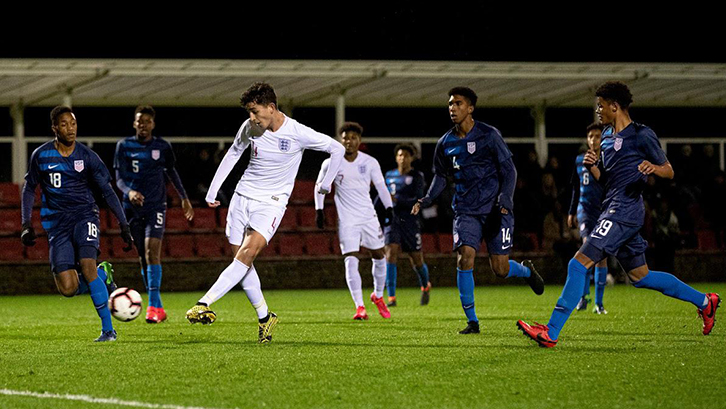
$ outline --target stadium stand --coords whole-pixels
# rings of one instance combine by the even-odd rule
[[[6,207],[17,208],[21,205],[20,187],[14,183],[5,182],[0,184],[0,207]]]
[[[304,235],[306,253],[311,256],[319,256],[330,255],[332,254],[331,249],[332,234],[328,233],[309,233]]]
[[[195,258],[194,243],[194,236],[192,235],[182,234],[184,235],[168,235],[163,242],[166,249],[166,254],[172,258]]]

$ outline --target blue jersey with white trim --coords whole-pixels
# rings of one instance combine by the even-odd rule
[[[603,210],[600,217],[624,223],[643,225],[645,212],[642,195],[642,191],[648,178],[638,170],[638,166],[645,160],[657,165],[662,165],[667,162],[667,158],[660,145],[658,138],[651,128],[643,125],[633,122],[620,132],[615,134],[613,128],[609,126],[604,129],[602,134],[600,170],[604,171],[606,196],[603,202]]]
[[[592,175],[588,169],[583,165],[584,153],[576,156],[575,166],[576,172],[579,182],[579,200],[577,206],[577,219],[581,221],[588,219],[597,219],[600,214],[602,209],[603,193],[603,187]]]
[[[175,157],[170,143],[158,137],[154,137],[147,143],[139,142],[135,135],[121,140],[117,144],[113,167],[117,170],[119,176],[130,189],[140,192],[144,197],[144,209],[166,209],[166,180],[165,173],[167,169],[173,169],[175,162]],[[123,201],[124,208],[128,210],[133,208],[127,194],[124,194]]]
[[[39,183],[42,191],[41,221],[44,229],[49,232],[71,225],[85,217],[99,214],[91,188],[93,186],[100,188],[110,183],[110,175],[108,170],[97,154],[84,145],[77,142],[73,152],[67,157],[63,157],[56,148],[53,141],[49,141],[37,148],[31,155],[28,172],[25,177],[28,188],[34,190]]]
[[[448,175],[452,175],[455,183],[455,193],[452,204],[452,208],[456,213],[477,215],[489,213],[495,204],[500,191],[499,168],[500,164],[508,160],[512,155],[498,130],[492,126],[475,120],[475,124],[465,137],[459,138],[455,133],[455,128],[450,129],[438,142],[435,149],[433,170],[436,175],[444,178]]]

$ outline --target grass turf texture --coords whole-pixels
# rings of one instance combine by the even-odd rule
[[[368,301],[369,322],[353,322],[353,304],[346,290],[292,291],[267,291],[267,302],[281,319],[270,345],[258,345],[255,315],[242,291],[233,291],[213,306],[219,320],[211,326],[189,325],[183,314],[200,297],[198,293],[163,294],[170,321],[157,325],[146,324],[142,316],[131,323],[114,322],[120,338],[116,343],[96,344],[91,341],[100,333],[100,324],[88,296],[65,299],[60,296],[21,296],[0,298],[0,365],[0,389],[82,395],[152,403],[222,408],[297,407],[354,407],[377,408],[408,407],[490,407],[494,408],[571,407],[697,408],[722,406],[726,400],[725,364],[726,358],[726,308],[719,313],[717,324],[711,336],[701,336],[701,322],[691,305],[648,291],[621,285],[606,289],[605,304],[610,314],[600,317],[589,311],[575,312],[562,333],[558,347],[549,350],[539,348],[515,328],[516,319],[546,323],[562,287],[548,286],[544,295],[537,298],[526,286],[478,287],[475,295],[483,334],[457,335],[466,323],[455,288],[434,288],[430,306],[418,307],[419,291],[400,288],[391,320],[383,320]],[[112,406],[71,401],[0,395],[0,408],[72,407],[77,408]],[[726,294],[726,284],[699,284],[696,288]]]

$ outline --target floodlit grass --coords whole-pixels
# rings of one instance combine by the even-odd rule
[[[94,344],[101,327],[88,296],[65,299],[60,296],[0,297],[0,389],[82,395],[156,404],[222,408],[337,407],[391,408],[414,407],[506,408],[561,407],[604,408],[633,407],[705,408],[726,406],[726,328],[723,310],[711,336],[701,336],[701,323],[693,306],[650,291],[621,286],[606,289],[605,304],[610,314],[601,317],[588,312],[573,313],[555,349],[540,349],[515,328],[517,318],[546,323],[562,287],[549,286],[540,298],[523,286],[477,288],[476,301],[483,334],[462,336],[456,333],[466,325],[456,288],[433,288],[430,306],[418,307],[418,290],[401,288],[390,320],[381,319],[373,305],[368,303],[369,322],[353,322],[354,306],[346,290],[266,291],[267,302],[281,319],[270,345],[257,345],[256,314],[241,291],[233,291],[213,306],[219,318],[212,326],[188,325],[183,315],[201,293],[162,294],[170,321],[150,326],[141,318],[129,323],[114,322],[120,338],[116,343]],[[53,399],[0,395],[1,408],[75,407],[84,408],[112,406]],[[726,294],[726,284],[699,284],[696,288]]]

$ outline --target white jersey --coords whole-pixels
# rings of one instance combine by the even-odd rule
[[[268,130],[262,131],[247,120],[242,124],[231,147],[218,167],[205,199],[209,203],[213,203],[222,184],[244,151],[250,146],[251,151],[250,162],[235,189],[235,193],[248,198],[278,206],[286,206],[293,188],[304,150],[310,149],[328,152],[332,155],[328,160],[336,167],[340,162],[344,154],[344,149],[341,144],[330,137],[301,124],[295,120],[285,116],[283,124],[276,132]],[[322,180],[321,186],[326,187],[329,192],[335,174],[334,170]]]
[[[382,202],[386,208],[392,207],[391,195],[386,186],[379,163],[372,156],[359,151],[356,158],[353,162],[343,159],[334,180],[335,192],[334,198],[337,210],[340,225],[355,225],[369,223],[373,220],[377,220],[375,210],[370,197],[370,187],[372,182],[375,187]],[[323,176],[327,173],[330,162],[327,158],[323,163],[318,178],[318,183],[323,180]],[[315,198],[316,209],[323,209],[324,196],[316,193]]]

